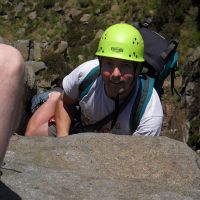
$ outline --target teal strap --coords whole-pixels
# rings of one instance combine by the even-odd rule
[[[148,82],[148,87],[147,91],[144,91],[145,94],[146,92],[146,98],[144,100],[142,108],[139,115],[139,121],[140,121],[144,113],[148,103],[152,95],[153,90],[154,86],[154,79],[149,77],[148,76],[148,80],[149,84]],[[147,81],[146,79],[145,81]]]
[[[141,97],[142,92],[144,87],[143,83],[140,79],[139,81],[139,85],[137,93],[137,95],[134,102],[132,107],[131,112],[129,123],[129,126],[132,133],[134,133],[138,125],[138,123],[136,117],[136,116],[138,112],[138,108]]]
[[[166,64],[165,63],[164,70],[161,72],[160,77],[159,79],[164,81],[164,80],[170,73],[175,67],[176,66],[179,55],[178,52],[176,52],[172,55],[171,56]]]
[[[80,93],[79,98],[81,99],[86,95],[96,79],[99,75],[100,73],[100,68],[101,67],[97,66],[91,70],[84,79],[81,83],[79,87],[79,95]]]
[[[140,83],[135,101],[132,107],[132,109],[130,119],[130,130],[131,130],[133,134],[137,128],[144,113],[147,105],[151,97],[154,85],[154,79],[147,76],[139,76],[140,80]]]

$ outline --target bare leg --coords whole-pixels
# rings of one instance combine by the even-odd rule
[[[23,87],[24,75],[24,62],[22,57],[18,50],[8,45],[0,44],[0,89],[1,93],[0,100],[0,113],[1,117],[0,124],[0,164],[2,163],[10,137],[17,127],[20,117],[20,110],[22,102],[22,98],[24,86]]]
[[[38,135],[43,136],[48,136],[48,123],[49,119],[53,117],[55,113],[55,109],[57,101],[60,95],[60,92],[51,92],[50,94],[49,92],[49,96],[48,100],[39,107],[30,119],[27,126],[25,133],[26,136],[34,136]]]

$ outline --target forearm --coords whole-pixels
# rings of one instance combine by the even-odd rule
[[[69,135],[69,132],[71,124],[71,120],[69,115],[66,109],[64,108],[63,101],[59,99],[56,106],[55,117],[56,127],[56,131],[57,137],[60,137]]]

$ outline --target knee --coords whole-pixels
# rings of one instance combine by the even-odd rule
[[[61,94],[61,92],[54,91],[52,92],[51,92],[47,95],[49,96],[48,101],[54,102],[58,102],[57,101],[59,98]]]
[[[15,48],[11,46],[3,44],[0,44],[0,68],[1,72],[7,73],[5,74],[11,76],[15,75],[19,76],[23,76],[24,74],[25,67],[23,58],[20,52]]]

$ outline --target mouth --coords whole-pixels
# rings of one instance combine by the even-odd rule
[[[117,82],[113,81],[110,81],[111,84],[116,85],[122,85],[124,83],[121,81]]]
[[[116,93],[120,94],[124,92],[124,83],[120,81],[121,82],[116,82],[110,81],[110,84]]]

